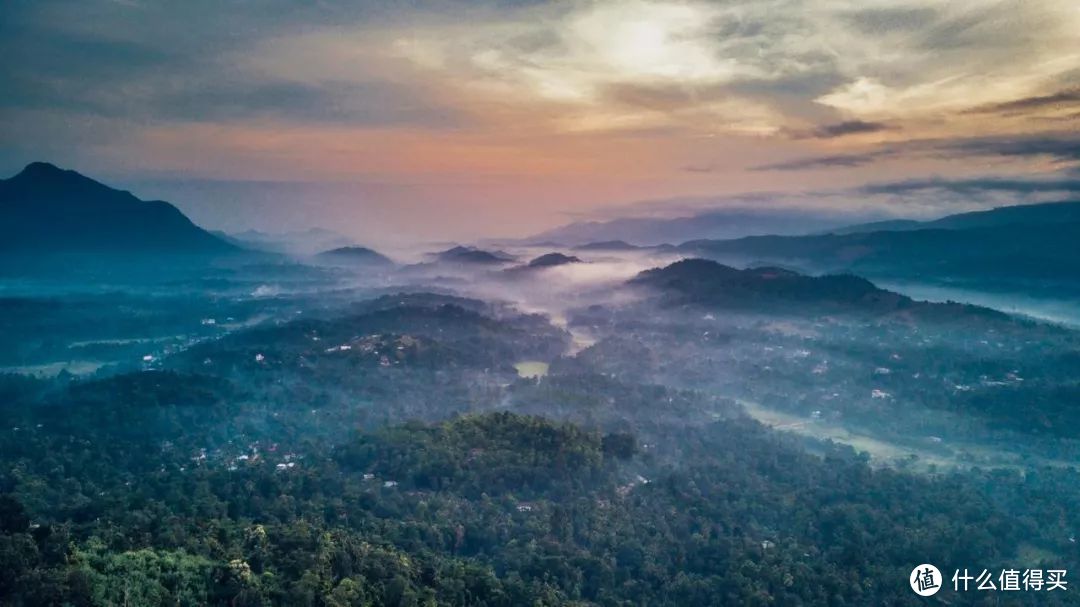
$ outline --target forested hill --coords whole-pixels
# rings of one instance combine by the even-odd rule
[[[866,279],[848,274],[810,276],[778,267],[758,267],[741,270],[705,259],[685,259],[664,267],[645,271],[630,281],[631,285],[650,288],[659,292],[667,302],[797,314],[839,312],[879,314],[913,313],[925,317],[988,318],[1005,319],[1004,315],[989,309],[957,304],[938,304],[914,301],[909,297],[877,287]]]

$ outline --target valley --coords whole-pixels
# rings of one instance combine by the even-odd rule
[[[357,246],[307,257],[260,251],[122,263],[112,254],[80,256],[78,278],[15,267],[3,293],[0,450],[5,465],[0,475],[0,593],[27,604],[430,605],[917,604],[905,589],[908,564],[932,554],[939,564],[1068,568],[1080,561],[1080,461],[1080,334],[1070,324],[1051,322],[971,296],[966,302],[846,274],[809,274],[772,266],[732,266],[671,251],[606,246],[565,249],[508,245],[495,250],[461,246],[398,261]],[[1016,604],[1074,604],[1073,594],[1018,596]],[[838,585],[822,581],[839,576],[859,583]]]

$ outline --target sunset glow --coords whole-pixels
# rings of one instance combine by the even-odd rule
[[[228,182],[266,182],[264,199],[279,201],[253,213],[266,221],[294,221],[277,207],[291,205],[269,183],[333,183],[347,195],[321,223],[347,221],[363,237],[365,212],[377,207],[463,205],[477,214],[465,225],[410,225],[419,238],[459,238],[494,231],[517,236],[647,199],[697,197],[721,206],[733,195],[755,192],[806,193],[894,180],[1002,177],[1056,181],[1076,170],[1080,92],[1080,7],[1069,0],[944,2],[771,1],[724,3],[627,0],[577,3],[474,4],[439,3],[423,8],[352,5],[281,6],[253,12],[207,4],[205,12],[144,2],[30,3],[7,7],[3,28],[5,98],[0,123],[0,161],[9,173],[32,159],[47,158],[117,178],[147,196],[171,196],[204,224],[230,227],[237,213],[220,211],[229,204]],[[185,199],[186,185],[217,183],[222,200],[215,208]],[[891,201],[860,201],[889,211]],[[948,203],[907,200],[918,208]],[[798,204],[852,204],[805,199]]]

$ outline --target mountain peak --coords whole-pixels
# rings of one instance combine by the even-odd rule
[[[538,257],[532,260],[528,263],[528,267],[536,268],[543,267],[550,267],[574,263],[579,263],[583,260],[575,256],[568,256],[564,254],[556,252],[552,252]]]
[[[374,250],[367,247],[359,246],[344,246],[321,252],[316,256],[322,259],[334,259],[342,261],[362,262],[372,264],[389,265],[393,263],[391,259]]]
[[[63,172],[64,170],[51,163],[42,161],[33,161],[26,165],[26,167],[19,174],[30,174],[54,172]]]
[[[143,201],[128,192],[112,188],[72,170],[63,169],[46,162],[32,162],[12,178],[0,180],[0,252],[60,252],[151,251],[197,253],[226,253],[237,249],[196,226],[174,206],[162,201]]]
[[[63,169],[53,164],[42,161],[35,161],[28,164],[17,174],[11,179],[22,181],[31,180],[35,181],[42,180],[51,180],[61,178],[69,178],[77,176],[83,179],[88,179],[77,172],[73,170]]]
[[[103,184],[74,170],[62,168],[50,163],[41,161],[37,161],[29,163],[21,172],[6,180],[2,180],[11,188],[39,196],[47,193],[51,196],[59,193],[78,194],[83,196],[105,190],[116,191]]]
[[[436,260],[444,262],[474,264],[501,264],[510,261],[511,257],[507,254],[501,251],[496,251],[492,252],[472,247],[467,247],[458,245],[452,248],[435,254]]]

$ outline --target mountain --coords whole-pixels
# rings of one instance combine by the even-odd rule
[[[881,231],[905,231],[929,229],[968,229],[1016,226],[1028,226],[1063,223],[1073,223],[1080,222],[1080,202],[1052,202],[1023,205],[1016,205],[950,215],[932,221],[894,220],[853,225],[829,231],[835,234],[845,234]]]
[[[842,312],[880,314],[916,314],[923,318],[956,318],[961,315],[974,318],[1005,318],[1003,314],[984,308],[953,303],[945,304],[919,302],[898,293],[879,288],[866,279],[848,274],[812,276],[774,267],[763,267],[741,270],[705,259],[685,259],[661,268],[644,271],[629,282],[631,286],[645,287],[660,293],[668,303],[712,306],[758,312],[812,314]]]
[[[195,225],[173,205],[162,201],[143,201],[128,192],[114,189],[71,170],[64,170],[48,163],[34,162],[13,177],[0,182],[0,253],[151,253],[218,254],[242,250]]]
[[[322,260],[353,264],[386,265],[393,265],[394,262],[389,258],[369,248],[358,246],[348,246],[333,249],[319,253],[316,257]]]
[[[722,304],[819,303],[861,304],[873,299],[887,298],[895,304],[907,298],[877,288],[870,281],[851,275],[829,275],[818,277],[808,276],[784,269],[765,267],[741,270],[705,259],[685,259],[661,268],[644,271],[631,280],[631,284],[651,287],[679,295],[692,302]]]
[[[564,254],[556,252],[546,254],[536,257],[527,264],[529,268],[538,268],[551,267],[574,263],[582,263],[581,259],[575,256],[568,256]]]
[[[447,263],[466,264],[489,265],[502,264],[511,261],[513,257],[501,251],[491,252],[484,250],[471,247],[460,246],[456,246],[452,248],[435,254],[436,260]]]
[[[583,263],[583,260],[575,256],[570,256],[557,252],[553,252],[539,256],[524,264],[518,265],[502,270],[501,275],[505,277],[516,279],[523,279],[529,277],[539,270],[571,264]]]
[[[250,230],[230,235],[233,240],[248,248],[257,249],[272,252],[303,256],[314,255],[332,249],[349,247],[355,244],[351,238],[324,228],[312,228],[305,230],[298,230],[280,233],[268,233],[255,230]]]
[[[621,218],[608,221],[575,222],[534,236],[524,242],[531,244],[541,241],[553,241],[575,246],[601,241],[619,241],[639,245],[659,245],[696,239],[728,239],[753,235],[776,234],[794,235],[820,232],[850,224],[854,217],[850,213],[786,208],[764,208],[760,209],[732,209],[714,210],[678,218],[651,218],[647,217]]]
[[[271,251],[249,241],[243,240],[233,235],[221,230],[207,230],[207,232],[225,242],[241,249],[262,250],[269,252]]]
[[[1077,202],[1002,208],[984,212],[960,214],[925,223],[920,229],[911,229],[802,236],[766,236],[727,240],[690,241],[678,247],[680,252],[738,264],[757,262],[783,263],[826,272],[853,272],[876,279],[896,279],[948,283],[967,287],[1030,291],[1037,288],[1045,294],[1080,291],[1080,225]]]
[[[650,248],[631,244],[623,240],[611,240],[603,241],[591,242],[574,247],[575,250],[584,251],[631,251],[640,250],[646,248]]]
[[[851,225],[824,231],[825,233],[838,234],[848,234],[868,232],[887,231],[903,231],[919,229],[925,226],[926,222],[917,220],[903,219],[897,219],[893,220],[887,220]]]
[[[627,251],[638,250],[645,247],[631,244],[623,240],[609,240],[607,241],[601,241],[591,242],[574,247],[575,250],[588,251]]]

